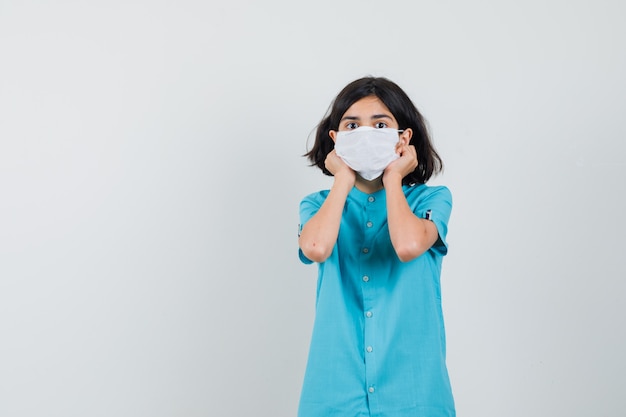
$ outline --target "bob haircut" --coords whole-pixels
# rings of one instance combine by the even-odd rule
[[[334,148],[334,143],[328,134],[332,130],[338,130],[340,120],[345,113],[354,103],[363,98],[374,96],[380,99],[393,115],[398,123],[400,131],[411,127],[413,134],[409,144],[415,146],[417,153],[418,165],[414,171],[403,178],[403,184],[425,184],[433,174],[441,172],[443,168],[443,164],[431,141],[424,118],[404,91],[395,83],[385,78],[379,77],[365,77],[349,83],[337,96],[329,108],[325,116],[317,126],[314,145],[304,156],[308,158],[312,166],[316,166],[321,169],[324,174],[332,176],[325,166],[325,160],[327,156]]]

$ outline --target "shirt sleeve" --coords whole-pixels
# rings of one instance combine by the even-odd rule
[[[320,208],[325,198],[322,193],[316,193],[308,196],[303,199],[300,204],[300,223],[298,226],[298,237],[302,229],[308,220],[316,214]],[[300,259],[303,263],[308,264],[314,263],[309,259],[305,256],[300,248],[298,250]]]
[[[452,195],[448,188],[443,186],[428,188],[428,193],[422,193],[417,198],[413,211],[418,217],[431,220],[436,226],[439,236],[438,240],[430,249],[442,256],[446,255],[448,250],[448,245],[446,239],[448,228],[448,224],[452,207]]]

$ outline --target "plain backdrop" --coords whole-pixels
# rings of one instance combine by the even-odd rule
[[[626,5],[618,0],[442,1],[192,1],[64,1],[0,0],[0,416],[95,417],[295,416],[314,315],[316,267],[300,264],[297,255],[298,203],[304,195],[330,186],[331,181],[303,159],[316,125],[341,87],[365,75],[386,76],[404,88],[430,123],[434,142],[444,161],[445,173],[430,182],[449,186],[455,198],[441,283],[448,338],[448,363],[459,417],[539,416],[623,417],[626,380],[625,284],[626,76]]]

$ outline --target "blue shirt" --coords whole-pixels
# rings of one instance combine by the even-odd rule
[[[384,189],[369,195],[353,187],[344,206],[337,242],[330,257],[319,266],[314,327],[299,408],[299,417],[398,417],[402,416],[447,417],[456,416],[445,359],[446,354],[444,325],[441,303],[440,278],[442,258],[447,252],[446,236],[452,201],[449,189],[439,186],[414,185],[402,187],[412,212],[421,218],[431,218],[439,233],[439,241],[424,254],[406,263],[400,261],[391,244],[387,222],[386,194]],[[303,226],[319,209],[330,191],[323,191],[306,196],[300,204],[300,221]],[[305,264],[311,262],[300,250],[300,258]]]

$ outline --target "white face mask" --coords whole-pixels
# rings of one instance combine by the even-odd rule
[[[367,126],[363,126],[353,130],[343,131],[338,131],[336,136],[335,147],[336,154],[351,168],[366,180],[372,180],[379,177],[387,166],[392,162],[399,157],[394,148],[399,141],[398,130],[390,128],[375,128]]]

